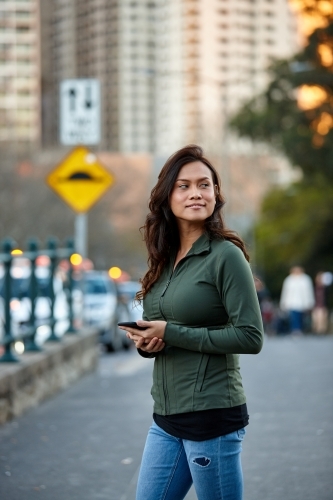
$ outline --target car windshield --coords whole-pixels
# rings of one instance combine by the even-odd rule
[[[95,278],[93,279],[88,279],[84,280],[84,284],[83,288],[84,294],[90,294],[94,295],[99,294],[105,294],[110,293],[110,289],[107,285],[106,281],[102,279]]]

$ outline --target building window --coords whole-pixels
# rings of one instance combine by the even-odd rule
[[[30,27],[26,26],[19,26],[21,27],[17,27],[16,30],[19,34],[20,33],[26,32],[24,33],[31,31]]]

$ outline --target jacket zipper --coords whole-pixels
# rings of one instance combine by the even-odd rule
[[[166,380],[166,360],[164,355],[162,359],[163,365],[163,388],[165,399],[165,406],[166,414],[168,414],[170,405],[167,385]],[[181,262],[182,262],[189,256],[186,256],[178,262],[177,266],[173,269],[169,278],[166,283],[159,300],[159,306],[160,312],[165,321],[167,321],[167,320],[162,310],[162,306],[161,302],[172,280],[173,274],[174,276],[175,271]]]
[[[163,369],[163,389],[165,400],[165,409],[167,414],[168,414],[169,408],[169,398],[166,380],[166,363],[165,356],[162,357]],[[162,308],[161,301],[165,294],[170,284],[172,278],[173,272],[172,272],[164,288],[160,297],[159,306],[161,314],[163,317],[165,321],[166,319],[163,313]]]
[[[160,312],[166,322],[166,319],[164,315],[162,310],[162,306],[161,301],[165,294],[171,282],[173,274],[174,274],[174,269],[171,273],[171,274],[165,285],[165,286],[161,294],[159,301],[159,306]]]
[[[165,356],[162,357],[163,379],[163,389],[165,400],[165,406],[166,414],[168,414],[170,404],[169,399],[168,390],[166,380],[166,361]],[[163,313],[162,306],[161,302],[171,282],[171,281],[176,269],[180,263],[184,260],[190,256],[186,256],[178,262],[177,266],[173,269],[169,278],[166,283],[159,300],[159,306],[160,312],[165,321],[168,321]]]
[[[161,295],[161,299],[163,297],[167,290],[170,284],[173,272],[170,277],[166,283],[165,288],[164,287],[163,291]]]

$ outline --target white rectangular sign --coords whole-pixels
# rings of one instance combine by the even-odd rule
[[[98,80],[94,79],[69,79],[61,82],[60,87],[60,142],[64,145],[95,145],[99,143],[101,139],[100,120],[101,109],[100,96],[100,85]]]

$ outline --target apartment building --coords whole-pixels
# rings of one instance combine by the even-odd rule
[[[225,136],[225,125],[228,120],[240,107],[245,101],[264,89],[269,80],[268,66],[275,59],[289,57],[298,50],[298,37],[295,17],[291,12],[287,0],[189,0],[183,2],[183,54],[184,68],[186,75],[185,100],[187,107],[186,113],[190,141],[197,141],[206,145],[211,150],[219,154],[218,146]],[[232,141],[228,142],[238,154],[245,141]],[[199,127],[195,128],[195,123],[200,123]]]
[[[17,148],[21,148],[25,145],[38,144],[40,136],[40,73],[39,20],[39,0],[1,0],[0,5],[0,144],[5,145],[15,143]]]
[[[102,139],[101,148],[125,152],[149,152],[164,156],[187,142],[201,143],[214,154],[220,155],[226,120],[237,110],[243,101],[262,89],[268,81],[267,66],[275,58],[288,57],[298,48],[296,23],[286,0],[73,0],[45,0],[41,3],[42,17],[42,64],[44,144],[56,144],[58,139],[58,91],[60,80],[70,78],[97,78],[101,81],[103,98]],[[239,142],[234,148],[239,152]]]

